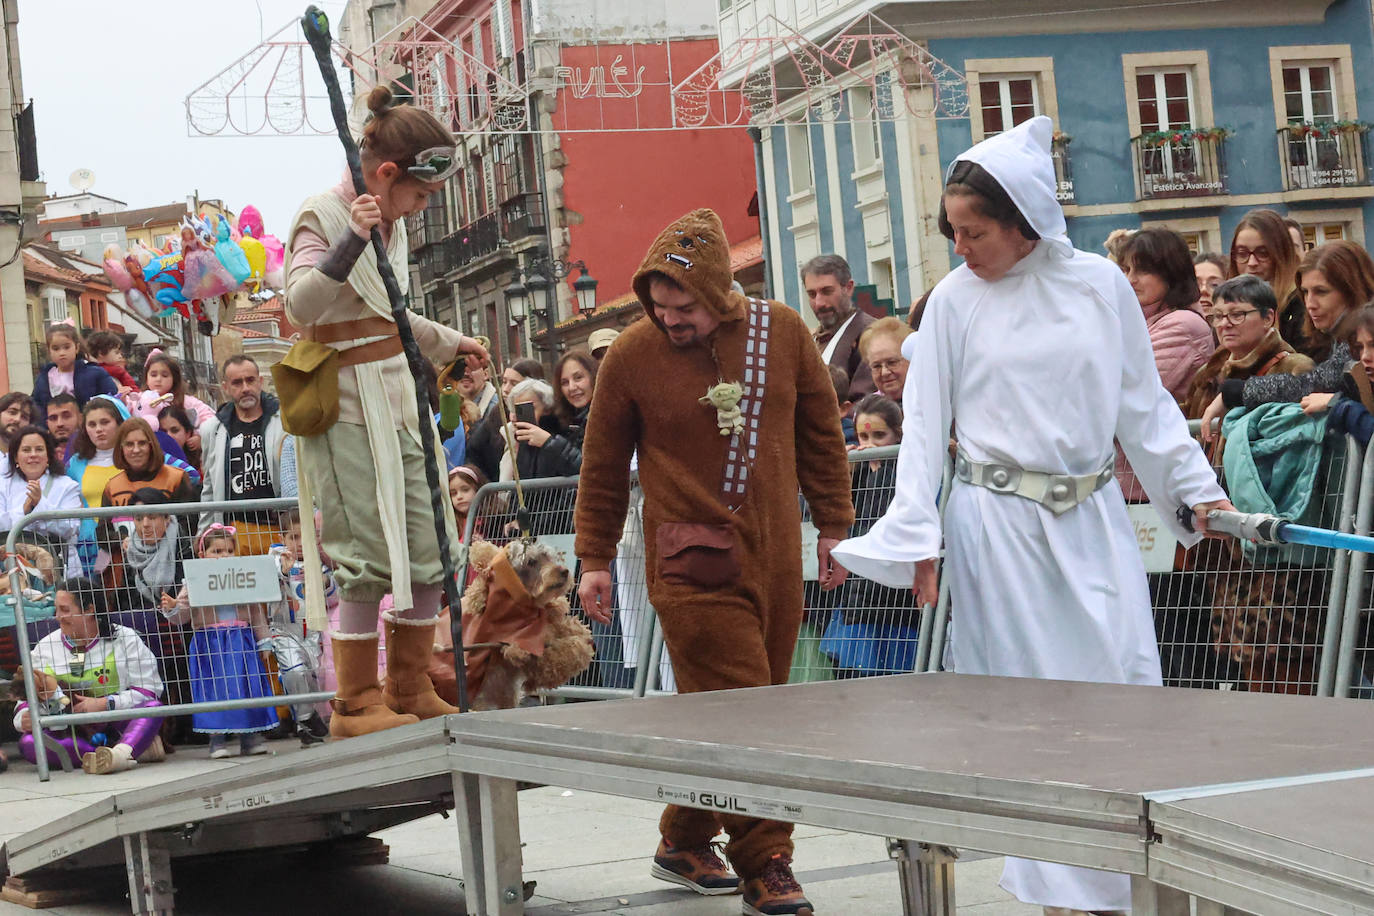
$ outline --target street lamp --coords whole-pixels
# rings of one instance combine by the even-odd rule
[[[529,267],[525,282],[526,286],[534,296],[531,304],[533,312],[541,318],[545,318],[553,312],[551,294],[545,300],[546,304],[541,308],[539,293],[550,294],[553,288],[549,280],[539,270],[540,262],[537,258]]]
[[[525,286],[520,283],[518,274],[508,286],[504,288],[503,293],[507,303],[507,313],[512,324],[522,325],[528,316],[528,302],[529,292]]]
[[[580,261],[574,265],[581,271],[579,276],[572,284],[578,299],[579,311],[586,312],[594,310],[596,303],[596,290],[599,282],[590,275],[584,263]]]
[[[593,310],[596,304],[595,293],[599,282],[592,276],[584,260],[569,261],[562,259],[552,259],[542,256],[534,256],[526,266],[526,285],[533,291],[548,290],[549,314],[555,313],[554,284],[567,278],[574,269],[580,272],[572,285],[577,298],[578,311],[585,312]],[[542,316],[546,313],[539,309],[536,300],[535,311]],[[536,286],[536,279],[542,285]]]

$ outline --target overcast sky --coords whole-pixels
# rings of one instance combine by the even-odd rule
[[[211,3],[163,0],[19,0],[20,54],[25,95],[35,101],[39,163],[50,194],[72,194],[68,176],[79,167],[95,171],[94,192],[126,202],[131,209],[170,203],[196,192],[203,198],[220,198],[235,213],[251,202],[261,210],[268,231],[284,238],[297,207],[306,197],[336,183],[345,165],[337,137],[188,137],[185,103],[186,94],[222,70],[303,11],[307,0],[215,0]],[[338,23],[345,0],[315,0]]]

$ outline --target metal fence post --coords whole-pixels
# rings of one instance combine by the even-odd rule
[[[1345,650],[1343,621],[1349,584],[1351,557],[1349,551],[1337,551],[1334,559],[1332,586],[1328,598],[1327,617],[1325,623],[1317,691],[1317,696],[1333,696],[1339,659]],[[1353,532],[1356,525],[1356,517],[1374,495],[1369,487],[1361,484],[1369,475],[1370,455],[1348,434],[1346,440],[1347,455],[1343,478],[1342,505],[1338,520],[1341,532]]]
[[[1332,695],[1336,697],[1348,697],[1354,664],[1355,642],[1363,599],[1367,554],[1356,553],[1350,557],[1343,616],[1340,622],[1340,640]],[[1358,495],[1358,506],[1355,517],[1354,530],[1356,534],[1368,534],[1374,517],[1374,449],[1366,449],[1362,466]]]

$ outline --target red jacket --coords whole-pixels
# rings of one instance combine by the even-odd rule
[[[106,371],[119,385],[129,387],[135,392],[140,391],[139,385],[125,367],[101,363],[94,363],[98,366]]]

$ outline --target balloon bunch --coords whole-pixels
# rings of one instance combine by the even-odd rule
[[[279,288],[283,285],[284,245],[274,236],[266,234],[259,210],[251,205],[242,209],[237,230],[221,215],[186,217],[181,224],[180,238],[169,238],[162,250],[153,250],[140,241],[127,252],[112,244],[104,251],[103,269],[115,287],[124,293],[128,304],[144,318],[178,315],[211,327],[217,326],[220,297],[241,291],[257,295],[265,288]]]

